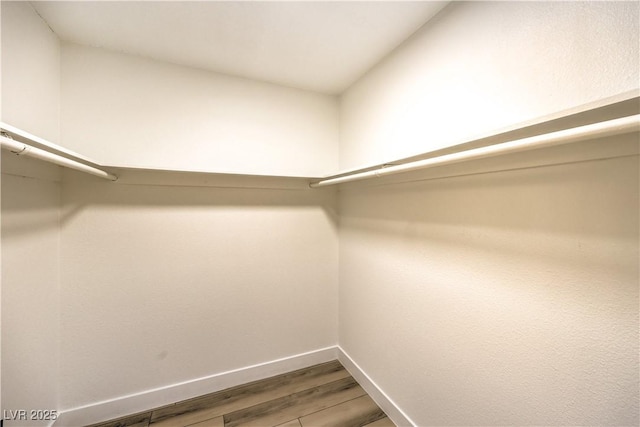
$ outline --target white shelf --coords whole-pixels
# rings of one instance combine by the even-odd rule
[[[215,186],[247,188],[308,189],[310,182],[370,171],[391,165],[400,165],[502,143],[509,141],[516,140],[633,115],[640,114],[640,97],[638,91],[632,91],[519,124],[457,143],[449,147],[383,163],[364,166],[323,177],[262,175],[209,171],[131,168],[114,165],[108,166],[6,123],[0,122],[0,127],[16,140],[89,166],[105,169],[118,176],[118,183],[127,184]]]

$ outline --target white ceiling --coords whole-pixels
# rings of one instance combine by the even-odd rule
[[[399,1],[323,2],[301,1],[296,2],[202,1],[118,1],[47,1],[31,3],[61,40],[142,56],[173,63],[325,93],[336,94],[343,91],[444,7],[448,2],[425,1],[409,2]]]

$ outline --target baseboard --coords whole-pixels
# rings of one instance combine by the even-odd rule
[[[394,423],[397,427],[415,427],[416,425],[398,406],[353,360],[342,348],[338,346],[338,359],[345,368]]]
[[[334,346],[233,370],[163,387],[67,410],[61,412],[58,419],[55,423],[54,427],[76,427],[146,411],[175,402],[222,390],[231,387],[262,379],[333,360],[338,359],[338,347]]]

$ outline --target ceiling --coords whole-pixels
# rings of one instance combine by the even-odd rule
[[[324,93],[337,94],[343,91],[444,7],[449,2],[423,1],[406,2],[402,1],[317,2],[233,1],[46,1],[30,3],[61,40],[155,59],[172,63]]]

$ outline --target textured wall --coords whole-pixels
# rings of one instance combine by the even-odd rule
[[[62,241],[62,289],[61,296],[62,330],[61,406],[65,409],[170,385],[330,346],[337,344],[337,262],[336,197],[333,191],[219,188],[113,184],[66,173],[63,190]]]
[[[59,172],[56,167],[14,157],[2,152],[2,276],[1,280],[2,304],[2,410],[37,409],[58,409],[59,323],[58,298],[59,284],[59,226],[58,222],[60,195]],[[57,38],[26,2],[3,2],[0,6],[2,10],[2,120],[56,142],[59,136],[59,62],[60,48]],[[6,422],[4,425],[40,425],[32,420],[20,423]]]
[[[637,134],[626,137],[636,155],[593,162],[613,140],[584,144],[479,163],[493,166],[487,170],[525,169],[487,173],[473,164],[440,168],[431,175],[413,175],[381,181],[394,185],[352,184],[340,188],[340,345],[418,425],[638,425],[638,167]],[[639,88],[639,23],[638,2],[454,2],[352,87],[341,98],[341,168],[352,168],[438,149],[478,135]],[[537,167],[565,160],[565,165]]]
[[[147,59],[64,43],[62,57],[62,136],[66,147],[105,163],[117,166],[294,176],[322,176],[336,171],[338,152],[338,106],[336,97],[203,71]]]
[[[640,79],[639,22],[639,2],[453,2],[409,40],[343,94],[341,100],[340,168],[345,169],[386,162],[452,145],[492,131],[638,88]]]
[[[2,1],[2,6],[2,88],[2,121],[54,142],[59,142],[60,130],[60,44],[57,37],[27,2]]]
[[[2,168],[2,305],[2,410],[58,410],[59,330],[59,230],[60,192],[59,173],[56,167],[4,154]],[[29,420],[25,422],[6,421],[4,425],[29,426],[42,424]]]
[[[572,425],[629,426],[638,424],[638,389],[639,165],[637,156],[380,186],[361,183],[340,191],[340,344],[418,426],[437,425]],[[577,155],[585,150],[582,144],[574,147]],[[637,133],[625,139],[637,144]]]

